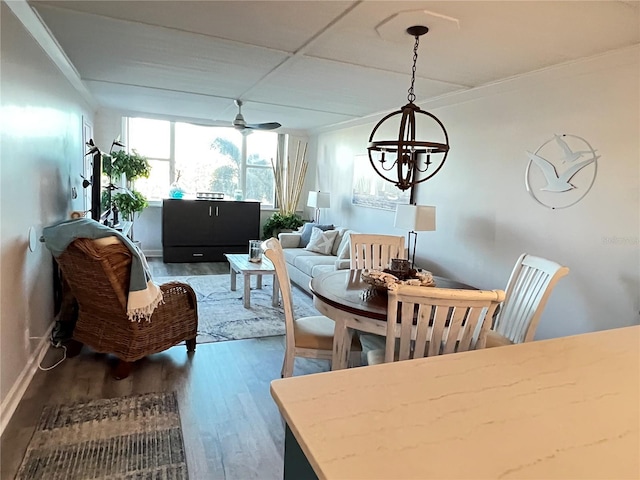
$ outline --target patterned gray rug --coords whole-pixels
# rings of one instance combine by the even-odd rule
[[[284,313],[282,307],[272,307],[272,276],[262,276],[262,289],[255,288],[256,277],[252,276],[251,300],[249,309],[243,308],[243,275],[237,275],[237,291],[230,291],[230,276],[226,275],[214,275],[154,277],[154,283],[161,284],[170,281],[178,281],[190,284],[197,295],[199,321],[197,343],[204,343],[279,335],[285,335]],[[311,297],[296,287],[292,287],[292,294],[296,318],[319,315],[313,304]]]
[[[179,480],[188,478],[184,447],[177,402],[175,393],[156,393],[56,406],[45,406],[38,424],[15,480],[61,479],[70,480],[117,480],[154,479]]]

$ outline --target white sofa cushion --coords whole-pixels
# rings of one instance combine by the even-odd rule
[[[293,265],[306,275],[312,276],[313,268],[319,265],[330,265],[334,270],[335,266],[336,257],[314,253],[306,251],[307,255],[300,255],[295,258]]]
[[[288,248],[283,250],[284,255],[286,263],[290,264],[295,266],[295,261],[298,256],[319,256],[320,254],[313,253],[308,251],[303,248]]]

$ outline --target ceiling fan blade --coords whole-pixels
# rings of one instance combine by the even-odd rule
[[[272,130],[281,127],[281,124],[276,122],[267,122],[269,123],[251,124],[247,124],[246,123],[245,128],[261,130]]]
[[[255,130],[272,130],[281,127],[281,124],[276,122],[271,122],[256,124],[247,124],[242,114],[241,110],[243,103],[240,99],[233,101],[238,108],[238,113],[232,123],[233,127],[241,131],[246,129]]]

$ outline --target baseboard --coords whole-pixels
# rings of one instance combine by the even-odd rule
[[[51,332],[55,324],[55,322],[48,328],[28,362],[0,406],[0,437],[4,432],[4,430],[15,412],[20,401],[34,376],[50,345],[50,340]]]
[[[163,257],[162,250],[147,250],[143,249],[143,254],[144,252],[145,257],[154,257],[152,258]]]

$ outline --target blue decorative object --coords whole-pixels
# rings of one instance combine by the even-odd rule
[[[176,182],[171,185],[169,192],[170,197],[175,199],[179,199],[183,198],[184,194],[184,191],[177,182]]]

